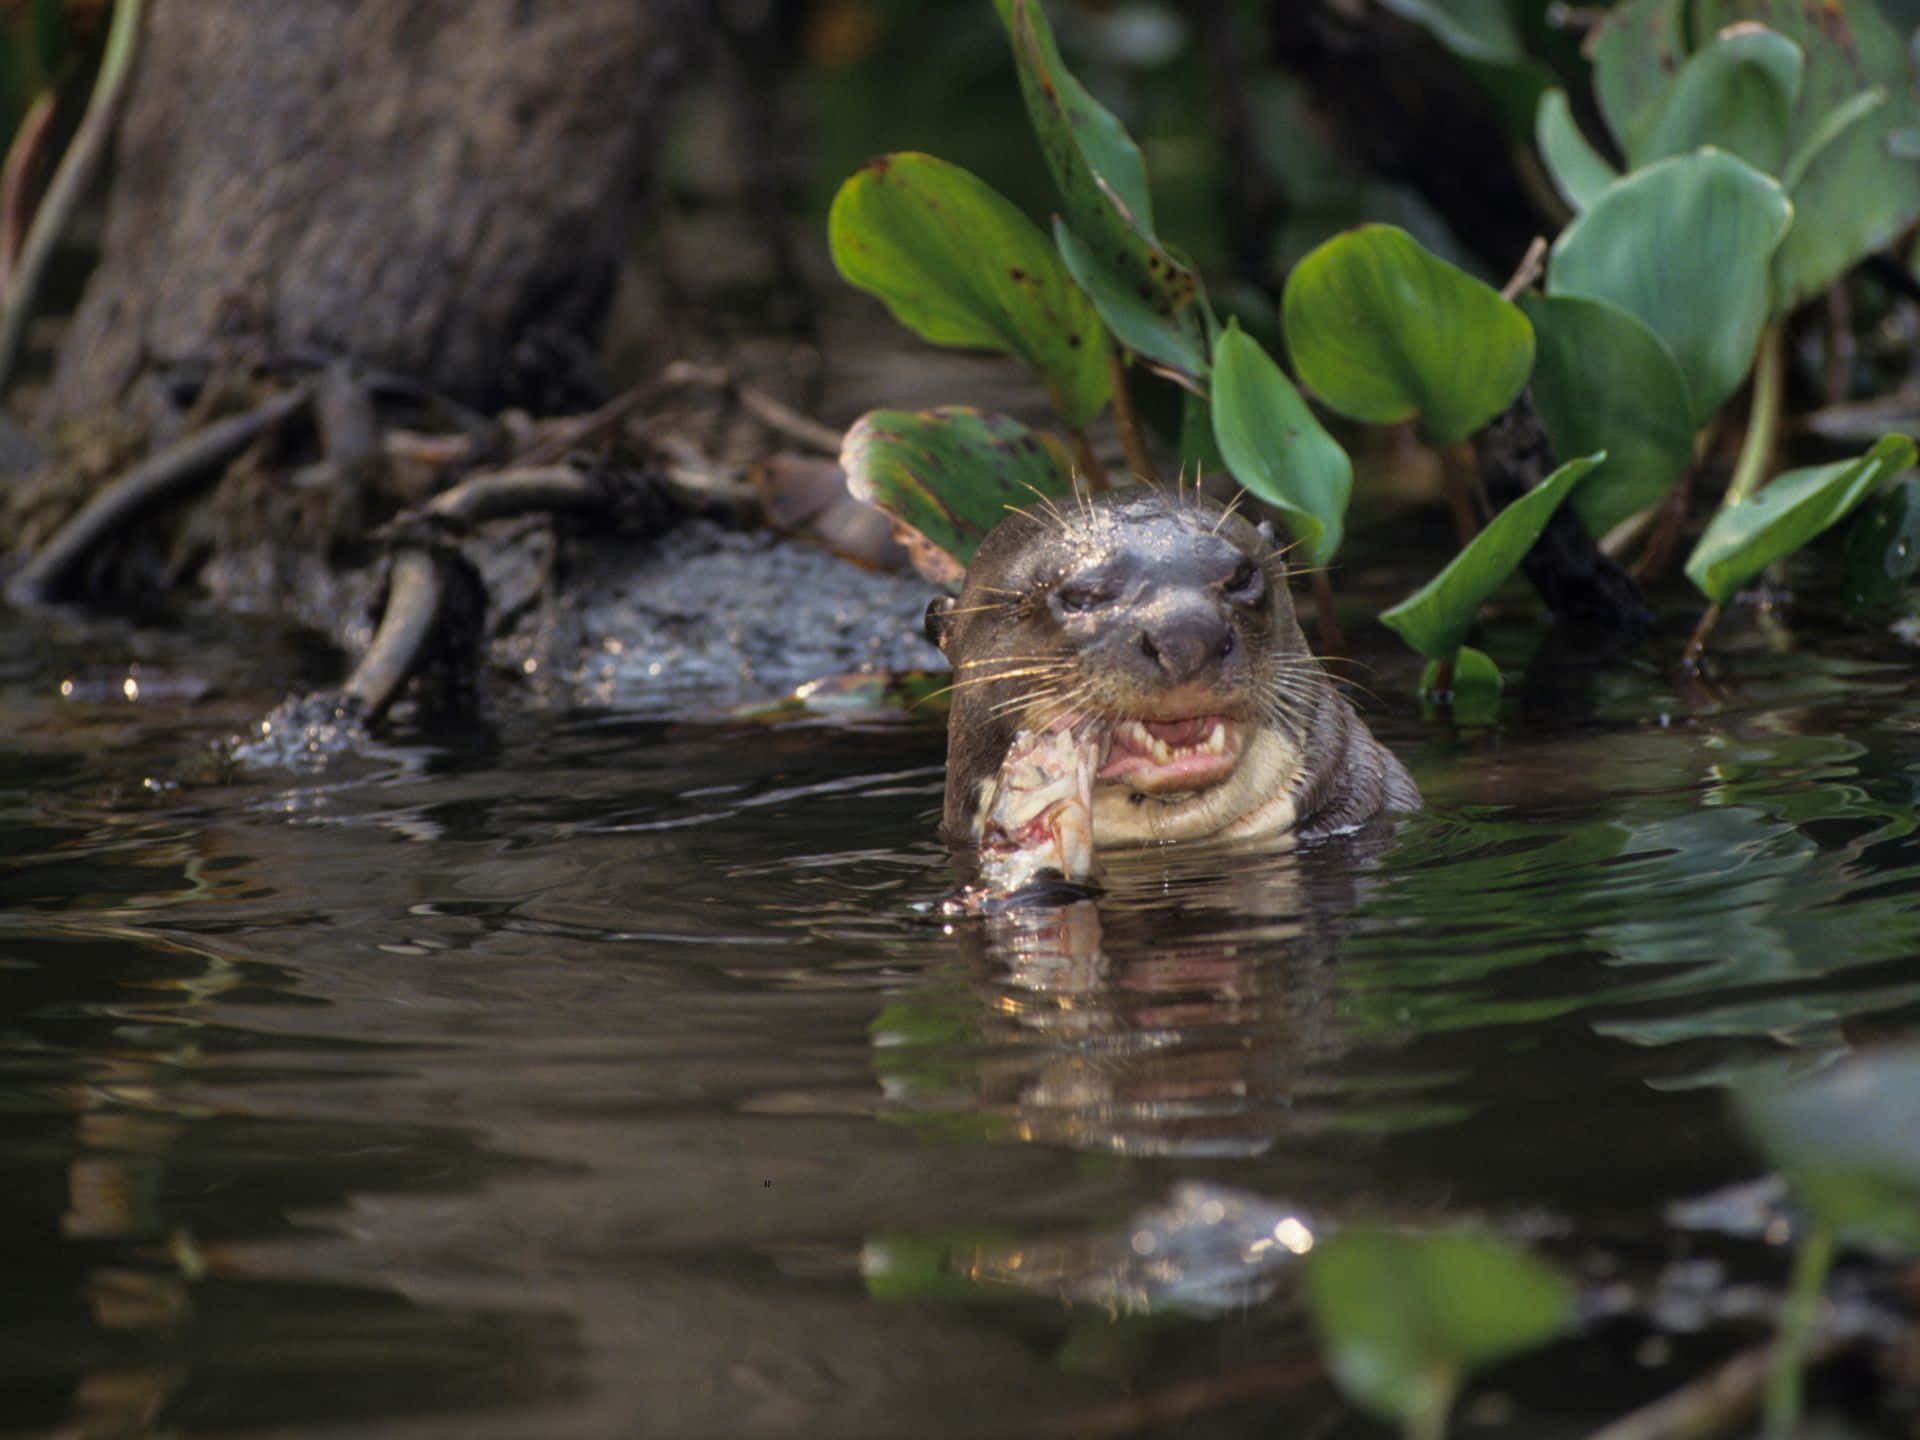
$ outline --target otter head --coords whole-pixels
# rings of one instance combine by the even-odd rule
[[[1204,498],[1137,486],[1012,514],[981,542],[958,600],[938,599],[928,608],[927,631],[955,666],[944,821],[950,840],[977,842],[982,787],[999,775],[1015,737],[1069,733],[1093,748],[1092,829],[1096,846],[1278,831],[1293,826],[1304,745],[1314,714],[1333,694],[1296,623],[1282,563],[1269,539],[1247,521]]]

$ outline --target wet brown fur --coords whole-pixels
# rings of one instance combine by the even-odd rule
[[[1310,652],[1296,620],[1280,553],[1251,523],[1201,495],[1136,486],[1097,495],[1044,500],[1012,512],[979,546],[958,600],[938,599],[928,608],[927,631],[955,666],[943,827],[951,842],[971,844],[981,783],[997,772],[1015,735],[1068,713],[1158,719],[1214,711],[1282,735],[1299,759],[1276,781],[1294,801],[1293,831],[1306,836],[1350,829],[1386,809],[1418,809],[1420,795],[1399,761],[1376,741]]]

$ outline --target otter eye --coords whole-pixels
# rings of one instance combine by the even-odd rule
[[[1110,602],[1114,596],[1108,587],[1097,583],[1076,582],[1062,585],[1053,592],[1053,599],[1060,610],[1070,613],[1082,613],[1096,609]]]
[[[1228,578],[1224,587],[1228,596],[1239,603],[1250,604],[1260,599],[1265,592],[1265,577],[1260,567],[1250,559],[1244,559]]]

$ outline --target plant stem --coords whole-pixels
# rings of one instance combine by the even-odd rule
[[[1802,1402],[1802,1378],[1826,1277],[1833,1253],[1833,1231],[1829,1224],[1821,1222],[1807,1235],[1797,1254],[1770,1373],[1765,1406],[1765,1433],[1774,1440],[1784,1440],[1797,1428]]]
[[[1754,374],[1748,422],[1738,459],[1722,504],[1724,509],[1747,502],[1761,485],[1771,465],[1779,427],[1784,373],[1781,321],[1776,319],[1762,332]],[[1717,602],[1707,609],[1684,650],[1681,664],[1689,670],[1696,670],[1706,642],[1720,617],[1721,607]]]
[[[1158,479],[1147,451],[1127,383],[1126,366],[1121,350],[1116,346],[1110,348],[1111,389],[1114,418],[1124,450],[1129,468],[1140,481],[1152,482]]]
[[[1310,578],[1316,613],[1320,654],[1343,655],[1345,650],[1343,633],[1339,624],[1335,607],[1335,598],[1327,572],[1323,569],[1316,569]]]
[[[86,111],[34,215],[8,289],[0,297],[0,387],[3,391],[21,343],[32,304],[61,232],[76,210],[110,142],[119,103],[132,71],[141,20],[142,0],[120,0],[115,7],[99,71]]]
[[[1098,492],[1109,488],[1109,479],[1094,450],[1084,430],[1079,427],[1072,427],[1068,433],[1080,472],[1090,491]]]
[[[1459,1388],[1459,1373],[1449,1366],[1429,1373],[1425,1403],[1406,1416],[1404,1428],[1406,1440],[1445,1440],[1448,1428],[1448,1417]]]
[[[1473,540],[1481,528],[1481,520],[1473,501],[1478,479],[1477,462],[1470,444],[1462,442],[1448,447],[1440,452],[1443,490],[1453,515],[1460,543],[1463,547]]]
[[[1711,604],[1698,623],[1685,648],[1680,662],[1683,669],[1690,673],[1697,672],[1706,641],[1716,625],[1721,613],[1721,605],[1717,602]]]
[[[1759,489],[1772,459],[1779,427],[1784,371],[1781,323],[1775,319],[1762,333],[1755,367],[1748,424],[1740,452],[1723,504],[1729,506],[1744,503]]]
[[[1548,243],[1543,236],[1535,236],[1529,245],[1519,265],[1500,292],[1502,299],[1512,302],[1540,278],[1544,268],[1543,262],[1548,251]]]

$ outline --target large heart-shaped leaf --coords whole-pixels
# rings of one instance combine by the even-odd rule
[[[1213,425],[1220,452],[1237,482],[1249,492],[1286,512],[1288,527],[1313,566],[1326,565],[1340,547],[1353,470],[1347,454],[1319,423],[1289,380],[1257,341],[1231,322],[1215,343],[1212,393]]]
[[[1458,1232],[1411,1235],[1357,1226],[1322,1242],[1312,1251],[1307,1276],[1308,1299],[1334,1378],[1352,1400],[1377,1415],[1409,1424],[1409,1434],[1442,1434],[1441,1420],[1464,1373],[1551,1340],[1572,1319],[1574,1291],[1559,1272],[1526,1252],[1494,1237]]]
[[[1685,381],[1666,344],[1633,315],[1609,303],[1576,296],[1525,295],[1520,302],[1534,327],[1538,352],[1531,387],[1533,401],[1558,455],[1607,451],[1608,461],[1574,493],[1572,502],[1589,530],[1599,536],[1628,516],[1661,499],[1691,464],[1694,429]]]
[[[1594,63],[1593,78],[1595,97],[1606,122],[1623,149],[1640,116],[1664,97],[1686,53],[1684,21],[1685,0],[1626,0],[1608,12],[1588,42]]]
[[[1529,550],[1553,514],[1576,484],[1607,458],[1602,452],[1566,462],[1528,493],[1505,508],[1426,586],[1379,616],[1418,652],[1438,661],[1451,658],[1467,638],[1480,605],[1507,579]]]
[[[1758,25],[1742,25],[1725,31],[1689,58],[1665,93],[1637,119],[1625,141],[1628,158],[1633,169],[1707,145],[1716,145],[1768,174],[1778,175],[1787,155],[1791,111],[1801,89],[1805,63],[1801,48],[1778,32]]]
[[[1781,474],[1748,501],[1723,507],[1713,518],[1686,563],[1686,576],[1712,601],[1720,604],[1772,562],[1796,550],[1845,516],[1887,479],[1915,464],[1915,442],[1904,435],[1884,436],[1864,457]]]
[[[1819,1221],[1851,1240],[1920,1250],[1920,1100],[1920,1047],[1907,1046],[1850,1058],[1812,1078],[1747,1087],[1737,1094],[1738,1110],[1746,1126],[1790,1178],[1799,1197]]]
[[[1535,137],[1543,161],[1559,193],[1576,212],[1583,211],[1620,175],[1592,146],[1578,128],[1565,90],[1554,88],[1543,94],[1537,111]]]
[[[1194,297],[1197,282],[1192,270],[1168,254],[1154,234],[1146,171],[1137,146],[1114,115],[1098,103],[1062,63],[1050,26],[1038,0],[994,0],[1010,38],[1023,97],[1043,153],[1061,195],[1069,224],[1100,265],[1166,317],[1174,316]]]
[[[1056,441],[1007,417],[969,407],[951,406],[920,412],[877,410],[867,413],[846,432],[839,457],[852,495],[883,510],[896,521],[921,573],[933,582],[957,589],[978,542],[1012,510],[1073,492],[1072,465]]]
[[[1779,184],[1724,151],[1706,150],[1666,160],[1629,174],[1604,192],[1553,244],[1548,293],[1603,299],[1634,314],[1667,344],[1685,377],[1696,429],[1711,416],[1747,373],[1771,307],[1769,264],[1792,220],[1793,210]]]
[[[1164,312],[1123,281],[1115,271],[1103,265],[1062,219],[1054,218],[1055,245],[1066,268],[1091,301],[1102,320],[1120,344],[1164,370],[1191,383],[1196,388],[1207,371],[1207,362],[1197,335],[1197,319],[1192,306],[1172,315]]]
[[[1837,120],[1849,121],[1814,154],[1791,189],[1798,220],[1775,256],[1775,304],[1781,314],[1821,291],[1862,258],[1882,248],[1920,216],[1920,170],[1910,150],[1903,154],[1902,137],[1920,137],[1920,112],[1905,35],[1886,21],[1871,2],[1778,4],[1775,0],[1697,0],[1697,33],[1709,34],[1741,21],[1760,20],[1802,47],[1807,65],[1789,130],[1788,154],[1801,153]],[[1878,89],[1886,99],[1878,106],[1861,97]]]
[[[1019,357],[1033,368],[1070,424],[1082,425],[1102,408],[1110,393],[1111,375],[1105,331],[1091,303],[1075,283],[1042,232],[1004,197],[966,170],[931,156],[908,152],[878,158],[843,183],[830,210],[829,235],[834,261],[848,282],[881,298],[899,321],[933,343],[994,349]]]
[[[1302,381],[1339,414],[1374,423],[1392,423],[1418,415],[1424,434],[1437,445],[1451,444],[1465,438],[1513,402],[1533,365],[1533,336],[1525,315],[1489,287],[1427,252],[1402,229],[1371,224],[1338,235],[1308,254],[1287,277],[1281,315],[1288,347]]]

